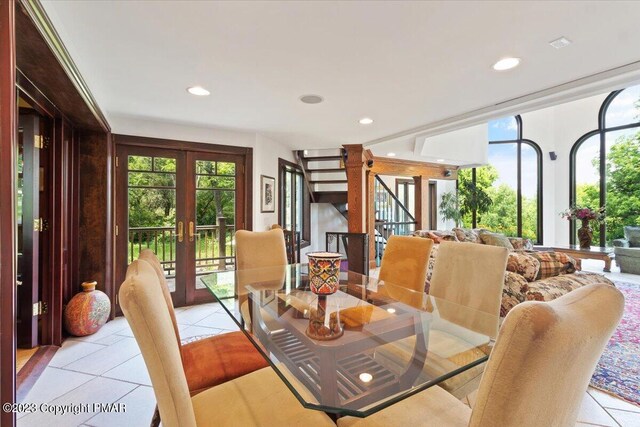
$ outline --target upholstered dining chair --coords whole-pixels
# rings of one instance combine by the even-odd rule
[[[505,427],[570,426],[575,425],[581,402],[599,358],[623,313],[624,299],[620,291],[608,284],[593,284],[573,291],[551,302],[526,302],[518,305],[508,313],[501,328],[481,381],[475,405],[471,409],[440,387],[435,386],[399,402],[366,418],[345,417],[338,420],[338,427],[353,427],[401,425],[419,426],[424,425],[488,427],[498,426]]]
[[[333,426],[333,422],[324,414],[318,411],[306,410],[302,406],[270,367],[264,368],[221,384],[191,396],[181,359],[180,347],[176,339],[172,319],[164,298],[161,284],[156,273],[149,263],[137,259],[129,267],[127,278],[120,288],[119,297],[121,307],[137,341],[149,373],[163,423],[167,427],[222,426],[263,426],[267,425],[290,426],[306,425]],[[220,347],[220,352],[227,350]]]
[[[437,257],[429,288],[429,295],[436,297],[440,300],[437,308],[440,318],[446,321],[432,326],[430,332],[429,351],[423,374],[430,378],[438,374],[442,366],[450,366],[449,370],[457,369],[461,360],[471,358],[483,357],[489,352],[490,348],[479,348],[466,342],[462,342],[458,335],[446,333],[448,327],[456,328],[461,327],[480,334],[495,338],[499,327],[499,313],[508,253],[506,248],[471,243],[451,242],[443,242],[439,245]],[[408,362],[415,346],[415,336],[383,347],[376,351],[376,358],[392,370],[401,371]],[[486,363],[482,363],[441,383],[441,387],[458,398],[463,398],[477,389]],[[460,310],[459,305],[474,309],[468,311]],[[459,345],[452,345],[452,340],[459,341]],[[470,316],[473,311],[476,315]]]
[[[429,239],[404,236],[392,235],[388,239],[382,259],[378,276],[379,280],[406,287],[412,290],[423,292],[424,291],[428,267],[429,256],[433,246],[433,241]]]
[[[238,287],[238,299],[242,316],[246,327],[250,332],[252,328],[250,311],[246,292],[243,288],[243,284],[255,282],[259,280],[263,287],[278,289],[282,287],[285,270],[276,268],[288,265],[284,234],[282,228],[275,228],[268,231],[258,232],[240,230],[235,233],[236,253],[236,264]],[[269,324],[273,323],[265,316],[265,322]]]
[[[193,395],[214,386],[246,374],[268,366],[267,362],[254,346],[241,331],[231,332],[213,336],[199,337],[182,342],[170,291],[160,262],[152,250],[144,248],[139,255],[139,261],[148,263],[155,273],[160,284],[162,297],[168,311],[176,341],[179,347],[183,367],[189,391]],[[156,408],[153,418],[152,426],[159,424],[159,414]],[[135,272],[137,268],[128,268],[127,277]]]

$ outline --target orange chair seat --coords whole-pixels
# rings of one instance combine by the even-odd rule
[[[210,337],[182,345],[181,350],[184,370],[190,392],[194,395],[204,390],[268,366],[268,362],[256,349],[243,332],[237,331]]]

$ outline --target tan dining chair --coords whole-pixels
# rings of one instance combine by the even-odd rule
[[[137,259],[130,265],[127,277],[119,291],[120,304],[140,349],[152,383],[163,425],[167,427],[223,426],[297,426],[301,425],[334,426],[333,422],[322,412],[304,409],[294,396],[270,367],[261,369],[216,386],[191,396],[181,359],[180,347],[176,339],[171,317],[164,298],[161,284],[156,273],[149,263]]]
[[[252,321],[248,301],[247,291],[243,287],[248,284],[260,283],[260,287],[277,290],[282,287],[286,271],[283,267],[288,264],[284,234],[282,228],[275,228],[268,231],[258,232],[240,230],[235,233],[236,253],[236,271],[238,300],[242,316],[247,330],[252,331]],[[265,314],[262,319],[269,325],[275,326],[275,322]]]
[[[423,292],[425,288],[429,257],[433,245],[433,241],[429,239],[410,236],[404,236],[392,235],[388,239],[381,262],[378,280],[388,282],[397,285],[406,287],[413,290]]]
[[[268,366],[263,356],[257,351],[255,347],[241,331],[231,332],[190,340],[184,344],[181,339],[169,288],[160,261],[151,249],[143,249],[139,256],[139,260],[148,263],[156,274],[161,285],[162,295],[170,315],[173,329],[180,351],[187,382],[190,392],[194,394],[216,385]]]
[[[507,248],[463,242],[450,242],[444,241],[440,245],[431,280],[429,294],[442,300],[438,308],[440,316],[455,326],[459,326],[495,339],[499,328],[499,317],[508,253]],[[463,398],[477,389],[486,363],[483,363],[443,382],[440,386],[458,398]],[[446,340],[434,340],[431,346],[431,360],[437,359],[438,364],[449,364],[454,367],[453,363],[468,357],[476,357],[489,352],[490,348],[486,347],[457,352],[438,347],[438,343],[450,342]],[[475,316],[458,309],[457,304],[475,310]],[[449,305],[444,302],[454,303]]]
[[[573,291],[551,302],[525,302],[512,309],[505,318],[479,387],[476,403],[472,409],[437,385],[365,418],[344,417],[338,420],[338,427],[354,427],[402,425],[420,426],[523,427],[554,426],[574,426],[581,403],[598,360],[622,315],[624,306],[624,297],[615,287],[605,284],[594,284]]]

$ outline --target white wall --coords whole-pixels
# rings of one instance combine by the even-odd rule
[[[569,207],[569,197],[570,177],[569,172],[570,152],[573,145],[583,134],[598,128],[598,113],[602,103],[609,93],[591,97],[528,113],[521,115],[523,124],[523,137],[538,143],[543,153],[543,244],[548,245],[565,245],[569,243],[569,231],[568,222],[560,217],[559,213]],[[556,161],[550,161],[549,151],[555,151],[558,157]]]

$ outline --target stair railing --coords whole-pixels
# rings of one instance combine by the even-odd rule
[[[377,174],[374,182],[375,242],[375,247],[376,265],[380,264],[388,238],[392,235],[411,235],[415,229],[417,222],[413,216],[401,201],[395,195]]]

